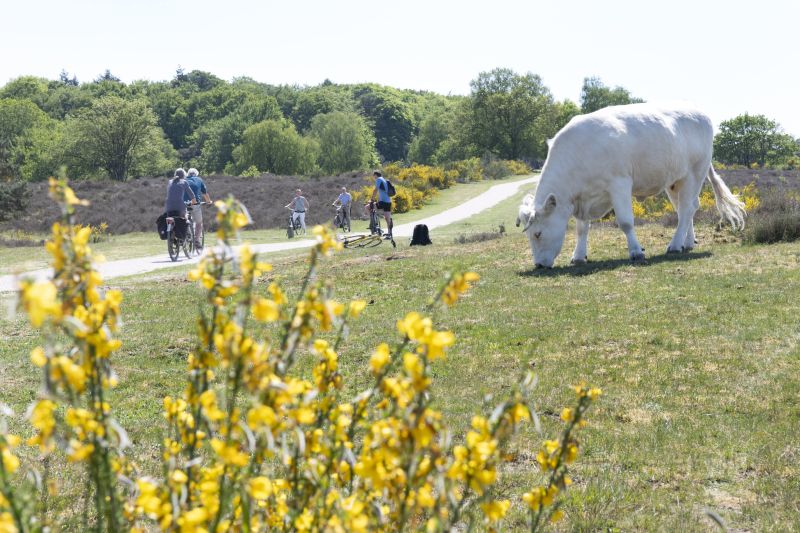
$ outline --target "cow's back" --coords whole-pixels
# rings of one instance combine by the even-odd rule
[[[633,104],[605,108],[593,113],[574,118],[554,137],[543,172],[542,182],[553,180],[570,189],[574,194],[585,188],[596,189],[617,177],[631,177],[635,195],[655,194],[676,180],[693,172],[706,172],[711,161],[713,130],[711,121],[705,114],[687,106],[657,106],[650,104]]]

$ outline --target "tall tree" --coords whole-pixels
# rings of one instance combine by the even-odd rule
[[[471,84],[471,102],[470,135],[474,144],[481,150],[489,152],[506,159],[516,159],[543,155],[545,148],[545,134],[549,114],[553,105],[553,99],[549,90],[538,75],[530,73],[519,75],[507,68],[498,68],[488,72],[482,72]]]
[[[260,171],[281,174],[306,174],[311,172],[315,169],[318,148],[315,142],[299,135],[293,123],[285,119],[263,121],[249,127],[244,131],[242,143],[234,149],[233,156],[236,163],[236,169],[240,172],[254,165]]]
[[[363,118],[358,113],[335,111],[330,113],[316,115],[312,121],[309,134],[319,143],[319,164],[322,171],[331,174],[335,174],[352,170],[361,170],[377,165],[377,155],[375,149],[375,137]]]
[[[792,137],[784,133],[779,124],[763,115],[752,115],[745,113],[734,118],[720,123],[719,131],[714,140],[714,153],[717,160],[727,164],[738,164],[748,166],[754,163],[763,166],[767,163],[774,164],[782,162],[800,148]]]
[[[30,101],[24,99],[0,98],[0,181],[20,177],[20,168],[24,163],[24,153],[31,141],[31,130],[50,122],[46,114]]]
[[[370,84],[356,85],[353,90],[354,98],[361,112],[372,126],[376,139],[376,147],[381,157],[387,161],[399,161],[405,159],[413,135],[416,127],[410,106],[403,100],[401,92],[396,89]]]
[[[163,133],[156,124],[156,118],[144,99],[128,101],[116,96],[106,96],[94,102],[90,108],[71,121],[69,134],[71,139],[69,157],[82,171],[90,173],[100,168],[115,180],[126,180],[135,168],[152,168],[153,158],[160,154],[164,160],[169,151],[164,145]],[[159,166],[169,164],[163,161],[158,161]]]
[[[622,87],[618,86],[612,89],[603,84],[600,78],[596,77],[587,77],[584,80],[581,92],[581,99],[580,103],[582,113],[590,113],[599,109],[610,106],[644,102],[641,98],[633,97],[630,92]]]

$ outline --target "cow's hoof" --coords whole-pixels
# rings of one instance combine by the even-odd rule
[[[692,251],[694,247],[692,246],[686,247],[688,246],[684,246],[682,249],[683,254],[684,253],[688,253]]]
[[[633,262],[643,262],[645,259],[645,254],[642,252],[632,252],[630,255],[630,260]]]
[[[587,263],[589,258],[585,256],[584,258],[577,258],[573,257],[571,260],[571,264],[574,265],[583,265]]]
[[[678,254],[683,253],[683,252],[685,248],[683,247],[679,248],[681,249],[673,248],[669,248],[669,246],[666,252],[668,254]]]

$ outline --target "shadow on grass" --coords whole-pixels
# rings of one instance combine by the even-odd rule
[[[598,261],[591,261],[582,265],[571,265],[559,267],[555,267],[551,269],[532,269],[518,272],[518,276],[536,276],[547,277],[570,276],[576,277],[589,275],[603,271],[608,271],[627,266],[646,267],[656,264],[668,262],[683,262],[711,257],[713,254],[709,251],[693,252],[679,254],[664,254],[648,258],[644,261],[635,263],[627,259],[622,259]]]

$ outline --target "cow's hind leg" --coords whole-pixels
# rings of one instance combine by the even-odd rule
[[[588,234],[590,226],[590,222],[576,219],[576,245],[571,262],[573,264],[584,264],[588,259]]]
[[[688,178],[678,181],[666,191],[676,210],[678,217],[678,222],[675,233],[667,249],[667,253],[674,253],[687,252],[694,247],[695,235],[693,224],[694,215],[699,207],[699,191],[702,186],[702,180]]]
[[[614,182],[610,191],[612,204],[615,212],[617,224],[626,236],[629,250],[630,259],[634,261],[639,261],[644,260],[645,256],[642,248],[636,237],[634,229],[634,218],[632,206],[632,183],[630,179],[626,178],[622,178]]]

